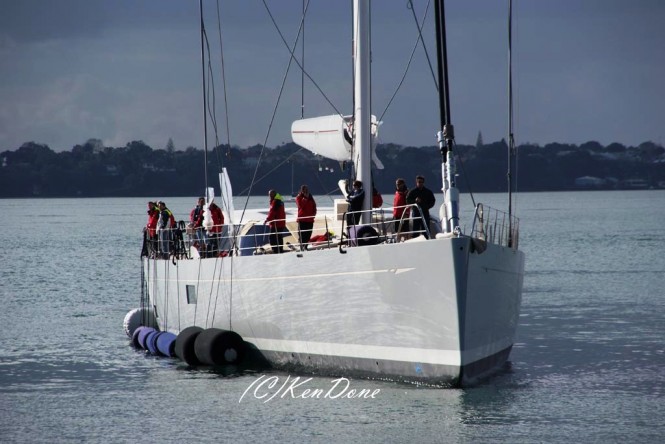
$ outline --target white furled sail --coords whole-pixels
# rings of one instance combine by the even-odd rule
[[[351,116],[331,115],[297,120],[292,123],[291,133],[293,142],[315,154],[338,161],[351,161],[353,129]],[[378,169],[383,169],[383,165],[376,155],[375,150],[379,124],[375,116],[371,116],[372,159]]]
[[[221,207],[223,211],[226,223],[231,226],[233,226],[235,221],[233,221],[235,209],[234,208],[232,186],[226,167],[222,167],[222,171],[219,175],[220,184],[221,192]]]
[[[206,190],[206,202],[209,204],[213,202],[215,197],[214,187],[208,187]]]
[[[209,208],[210,204],[214,201],[214,188],[209,186],[206,190],[206,203],[204,207],[204,213],[203,226],[207,231],[211,230],[214,224],[211,212]]]

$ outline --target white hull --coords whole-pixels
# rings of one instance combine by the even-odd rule
[[[443,208],[439,213],[446,225],[422,216],[421,204],[433,207],[422,190],[399,213],[403,218],[394,222],[389,216],[396,208],[371,209],[371,192],[373,188],[370,160],[378,123],[371,117],[370,74],[370,9],[368,0],[353,0],[354,116],[333,116],[305,119],[293,123],[293,140],[321,155],[354,163],[349,177],[365,184],[364,199],[348,214],[347,201],[335,202],[334,212],[323,217],[318,211],[313,234],[324,237],[326,245],[310,244],[311,249],[269,255],[264,225],[254,225],[265,219],[263,214],[251,219],[233,218],[232,208],[225,205],[228,226],[235,226],[234,238],[213,236],[211,242],[195,242],[203,255],[230,254],[222,258],[191,258],[183,246],[182,229],[177,230],[169,247],[170,237],[161,231],[159,248],[152,244],[142,252],[147,304],[153,307],[160,330],[177,334],[191,326],[235,331],[275,367],[301,369],[321,374],[383,378],[460,385],[469,384],[499,368],[507,359],[512,347],[519,316],[525,257],[518,249],[519,233],[517,219],[477,204],[470,236],[462,234],[459,224],[459,193],[455,185],[454,129],[450,123],[444,19],[442,1],[436,6],[438,84],[441,118],[437,138],[442,155]],[[244,351],[241,340],[233,333],[193,328],[176,340],[176,354],[188,362],[218,363],[213,357],[224,356],[219,362],[237,362]],[[296,222],[286,219],[288,250],[300,247]],[[275,252],[281,250],[281,234],[272,233]],[[222,181],[223,196],[232,196],[229,184]],[[196,359],[188,360],[192,340]],[[204,68],[204,112],[207,116]],[[182,259],[166,260],[170,254]]]
[[[473,250],[471,238],[464,236],[423,241],[350,248],[322,250],[251,256],[199,259],[167,260],[143,259],[149,303],[155,307],[160,330],[176,333],[192,325],[233,330],[258,349],[270,363],[279,368],[300,368],[322,374],[384,378],[447,384],[468,384],[500,367],[506,360],[512,346],[519,317],[525,255],[519,251],[489,243],[481,254]],[[197,293],[195,304],[192,289]]]

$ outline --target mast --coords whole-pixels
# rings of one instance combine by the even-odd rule
[[[508,40],[508,93],[509,111],[508,130],[509,134],[508,143],[508,170],[507,174],[508,186],[508,221],[509,227],[508,236],[508,246],[512,248],[513,240],[512,213],[512,192],[513,188],[512,177],[512,169],[515,158],[515,146],[513,128],[513,105],[512,82],[512,0],[509,0]]]
[[[362,182],[365,193],[361,223],[368,225],[371,221],[371,198],[372,194],[371,173],[371,136],[370,103],[370,73],[369,0],[354,0],[354,115],[355,149],[359,160],[356,165],[357,179]]]
[[[304,84],[305,62],[305,26],[304,17],[306,10],[306,4],[304,0],[302,2],[302,13],[303,17],[302,26],[302,31],[301,54],[301,115],[301,119],[304,119]]]
[[[202,77],[203,105],[203,119],[204,141],[204,167],[205,189],[206,202],[208,199],[208,185],[207,162],[208,143],[207,138],[207,116],[206,112],[207,108],[205,72],[205,48],[204,44],[205,38],[205,31],[203,17],[203,8],[202,4],[203,0],[199,0],[200,18],[201,49]]]
[[[452,232],[459,229],[459,193],[456,187],[456,168],[453,151],[454,141],[454,128],[451,122],[450,101],[448,74],[447,53],[445,19],[444,0],[436,0],[435,5],[435,13],[437,44],[437,57],[440,121],[441,129],[437,134],[437,139],[442,157],[442,170],[445,211],[445,232]]]

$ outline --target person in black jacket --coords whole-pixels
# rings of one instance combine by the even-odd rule
[[[176,222],[173,213],[168,209],[162,200],[157,203],[159,211],[159,217],[157,227],[157,232],[159,236],[159,240],[160,258],[164,259],[168,259],[172,251],[172,246],[173,240],[172,231],[176,226]]]
[[[412,212],[413,224],[413,232],[422,232],[426,238],[429,238],[429,229],[430,217],[429,210],[435,205],[435,198],[433,192],[424,186],[425,180],[424,176],[418,175],[416,178],[416,187],[409,191],[406,198],[407,204],[417,204],[419,207],[414,207]],[[423,227],[423,218],[427,228]],[[422,218],[420,217],[422,212]]]
[[[347,223],[350,227],[352,225],[356,225],[360,222],[361,216],[361,212],[363,208],[363,204],[365,196],[365,191],[364,191],[362,182],[356,179],[353,183],[353,188],[346,199],[349,204],[349,212],[358,212],[353,214],[347,214]]]
[[[193,238],[196,246],[201,253],[205,250],[206,244],[206,235],[203,226],[205,202],[205,198],[199,196],[196,207],[190,211],[190,228],[193,233]]]

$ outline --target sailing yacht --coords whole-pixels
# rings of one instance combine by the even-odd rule
[[[459,194],[455,185],[454,131],[450,119],[443,0],[435,7],[438,47],[441,124],[438,130],[444,202],[423,233],[395,233],[395,225],[371,208],[371,193],[367,192],[357,225],[352,223],[346,201],[340,198],[331,209],[317,213],[313,232],[324,240],[301,245],[296,221],[287,216],[284,254],[272,254],[263,218],[247,220],[227,216],[221,254],[208,255],[193,246],[164,259],[145,250],[142,259],[142,294],[139,322],[125,319],[135,344],[145,344],[150,324],[156,329],[149,334],[171,338],[167,346],[156,351],[179,357],[191,365],[238,364],[246,355],[258,355],[275,368],[322,375],[383,379],[464,387],[497,371],[507,360],[513,346],[520,310],[525,258],[519,247],[519,222],[513,214],[477,204],[467,233],[461,228],[459,210]],[[378,125],[375,117],[370,115],[370,71],[369,0],[354,0],[354,114],[301,119],[292,124],[293,141],[321,156],[352,161],[356,179],[370,185],[372,154]],[[224,202],[231,202],[229,184],[222,185]]]

